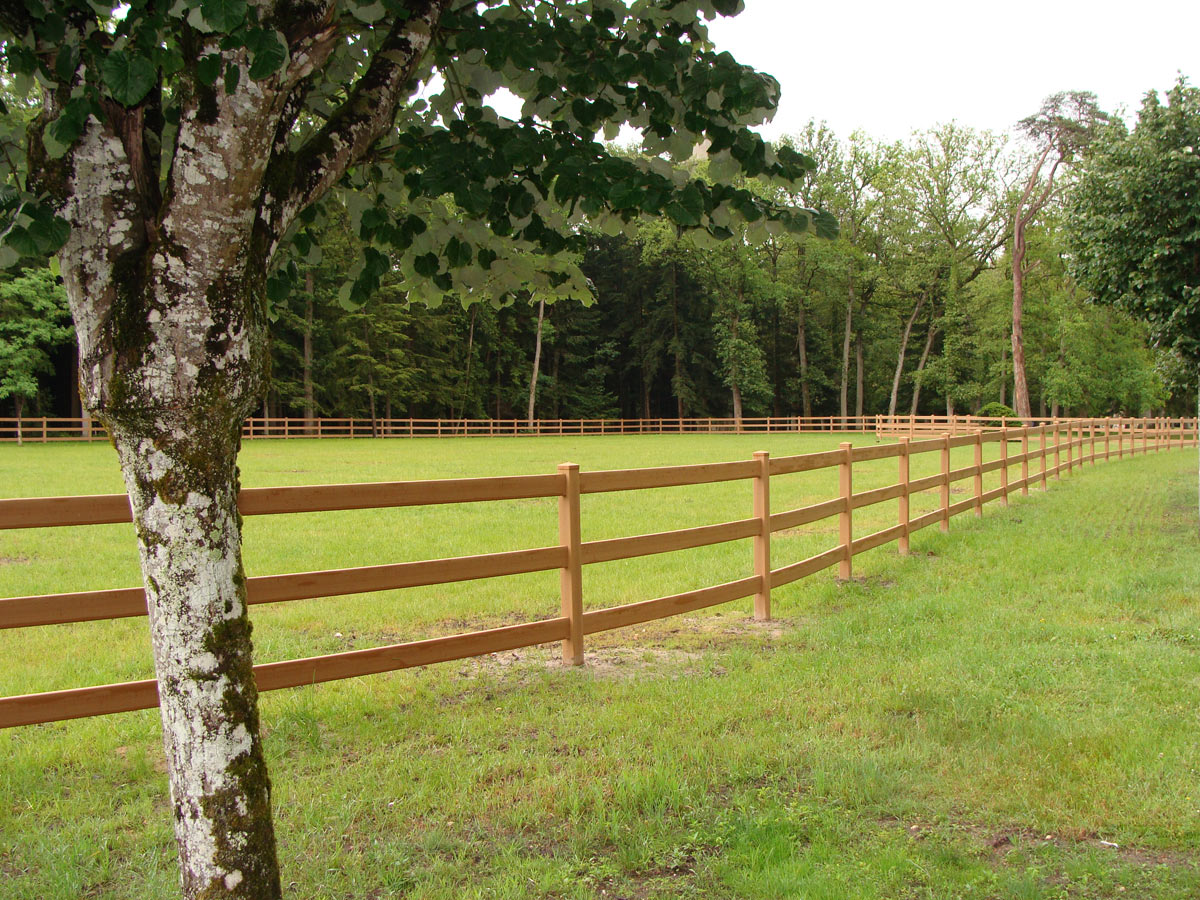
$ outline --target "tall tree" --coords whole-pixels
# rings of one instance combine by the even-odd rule
[[[1089,92],[1072,91],[1056,93],[1047,98],[1037,113],[1021,121],[1019,128],[1033,143],[1034,157],[1012,214],[1012,320],[1011,335],[1014,379],[1014,403],[1017,415],[1026,420],[1031,418],[1023,335],[1024,286],[1029,264],[1026,243],[1026,230],[1055,195],[1062,182],[1055,179],[1061,167],[1067,164],[1093,139],[1097,130],[1109,117],[1097,107],[1095,95]]]
[[[306,253],[304,231],[326,199],[345,198],[357,233],[369,243],[346,291],[348,301],[364,303],[390,270],[398,270],[409,299],[500,297],[523,289],[547,297],[587,295],[586,282],[564,251],[583,245],[575,225],[586,215],[630,221],[643,213],[665,213],[680,225],[727,237],[726,216],[809,228],[814,216],[773,206],[732,185],[674,178],[646,161],[613,157],[594,138],[629,122],[644,129],[646,151],[685,159],[702,139],[731,172],[786,180],[803,175],[810,163],[794,151],[773,153],[744,125],[761,121],[778,100],[778,83],[712,51],[701,16],[734,11],[733,0],[616,0],[453,3],[449,0],[389,0],[371,5],[331,0],[185,0],[175,4],[64,0],[0,5],[0,33],[8,74],[42,90],[42,109],[23,158],[0,160],[3,266],[21,255],[57,253],[76,326],[83,397],[113,437],[129,491],[141,552],[185,896],[274,898],[281,894],[258,712],[241,550],[236,461],[242,421],[262,394],[267,357],[267,296],[284,296],[298,274],[287,248]],[[500,118],[483,100],[502,84],[525,102],[519,121]]]

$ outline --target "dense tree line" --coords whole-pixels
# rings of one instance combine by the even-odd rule
[[[343,285],[365,242],[350,213],[329,217],[288,292],[273,302],[271,377],[261,411],[271,415],[307,416],[523,418],[531,406],[538,418],[897,414],[972,412],[991,402],[1017,406],[1013,332],[1014,287],[1019,288],[1021,341],[1032,415],[1097,415],[1191,409],[1194,386],[1173,355],[1149,347],[1145,327],[1113,307],[1093,305],[1071,276],[1065,207],[1073,195],[1070,168],[1045,161],[1060,145],[1011,146],[1004,138],[952,124],[918,133],[905,143],[884,144],[858,132],[842,139],[815,123],[785,142],[816,159],[819,169],[792,197],[749,183],[772,200],[830,210],[842,226],[837,240],[744,226],[731,242],[711,243],[687,235],[669,220],[635,220],[622,228],[585,229],[581,264],[597,302],[532,303],[519,295],[466,308],[449,295],[439,307],[407,302],[399,275],[385,274],[366,303],[349,302]],[[7,414],[75,414],[65,299],[45,270],[10,271],[0,284],[0,410]],[[709,163],[699,158],[690,165],[703,176]]]

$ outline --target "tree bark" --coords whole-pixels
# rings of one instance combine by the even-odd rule
[[[797,334],[797,342],[799,358],[800,384],[803,417],[808,418],[812,417],[812,407],[808,371],[809,367],[807,354],[806,325],[806,307],[802,297],[798,301]]]
[[[544,318],[545,301],[541,300],[539,304],[535,343],[535,350],[531,375],[527,416],[528,424],[531,429],[534,425],[534,418],[537,382],[539,373],[542,344],[542,334]]]
[[[914,389],[911,410],[911,415],[917,415],[921,386],[921,375],[926,365],[937,331],[936,326],[931,323],[928,330],[926,340],[918,366],[914,374]]]
[[[314,305],[313,297],[314,282],[311,269],[305,276],[305,328],[303,336],[303,379],[305,427],[306,433],[313,433],[315,418],[315,401],[313,377],[313,327]]]
[[[889,418],[895,417],[899,388],[902,376],[907,347],[913,326],[923,306],[924,297],[921,297],[915,305],[913,310],[906,322],[903,330],[899,349],[897,366],[895,370],[892,389],[889,402],[888,414]],[[923,362],[927,355],[927,351],[922,358]]]
[[[853,276],[850,276],[848,283],[848,292],[843,343],[840,391],[840,415],[843,428],[847,426],[848,412],[848,389],[855,295]]]
[[[863,341],[861,331],[857,331],[855,337],[856,377],[856,390],[855,417],[861,420],[864,410],[864,374]]]
[[[735,422],[735,429],[737,433],[742,433],[743,408],[741,392],[738,385],[735,380],[731,385],[733,414]]]

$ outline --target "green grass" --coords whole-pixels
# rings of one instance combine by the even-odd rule
[[[957,516],[948,536],[929,528],[913,539],[913,556],[899,559],[892,544],[855,559],[857,580],[839,585],[828,571],[774,592],[775,622],[751,622],[749,601],[594,637],[584,670],[557,668],[552,647],[264,695],[262,703],[285,882],[298,898],[657,898],[1194,897],[1200,894],[1200,627],[1194,450],[1097,465],[984,517]],[[173,897],[178,889],[156,713],[152,711],[0,732],[0,894],[6,898]],[[642,437],[248,443],[242,462],[246,486],[549,471],[568,458],[589,469],[747,458],[757,448],[779,455],[829,448],[832,437]],[[251,574],[385,562],[554,543],[555,503],[550,501],[247,519],[247,564]],[[544,616],[557,610],[557,576],[547,575],[254,609],[261,661],[366,646]],[[0,632],[0,695],[147,676],[149,655],[144,620]],[[137,572],[129,525],[0,533],[0,596],[136,584]],[[584,498],[585,540],[749,516],[749,483]],[[636,600],[750,574],[749,541],[586,569],[584,587],[590,608]],[[63,445],[0,449],[1,490],[11,496],[119,491],[111,449]],[[773,480],[775,512],[836,494],[833,470]],[[836,544],[835,519],[775,539],[776,566]],[[894,459],[856,469],[856,490],[894,482]],[[856,513],[858,536],[894,523],[895,502]],[[937,453],[914,461],[913,478],[937,470]]]

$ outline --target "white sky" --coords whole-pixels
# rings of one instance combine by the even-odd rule
[[[1037,109],[1045,96],[1063,90],[1093,90],[1103,109],[1135,114],[1147,89],[1169,89],[1179,72],[1200,85],[1200,0],[1140,0],[1119,3],[1108,0],[1002,0],[994,3],[977,0],[849,0],[818,2],[799,0],[747,0],[743,14],[710,22],[710,35],[719,50],[729,50],[739,62],[771,74],[781,82],[783,99],[772,123],[759,130],[769,139],[800,130],[809,119],[825,120],[841,138],[857,128],[878,139],[893,140],[953,119],[964,125],[1004,132]]]

